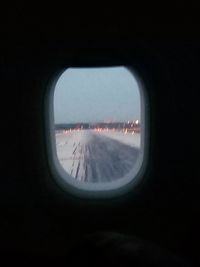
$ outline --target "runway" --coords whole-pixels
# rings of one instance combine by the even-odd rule
[[[107,182],[121,178],[129,172],[135,165],[139,155],[139,148],[135,146],[132,146],[91,130],[82,130],[76,132],[56,135],[57,153],[58,158],[62,166],[68,174],[69,174],[75,179],[80,180],[86,182],[98,183],[99,182]],[[132,136],[133,141],[135,136]]]

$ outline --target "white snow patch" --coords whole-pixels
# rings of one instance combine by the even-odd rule
[[[103,135],[110,138],[118,141],[131,146],[134,147],[140,148],[140,134],[138,133],[125,133],[120,131],[116,131],[108,130],[109,131],[104,131],[98,132],[98,134]]]
[[[89,137],[88,136],[84,130],[81,131],[71,132],[59,134],[56,134],[56,140],[57,154],[59,161],[62,166],[70,175],[78,180],[83,180],[85,176],[84,157],[85,144],[87,141]]]

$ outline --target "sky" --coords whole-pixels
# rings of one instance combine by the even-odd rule
[[[92,123],[99,122],[119,122],[140,120],[140,98],[139,87],[136,80],[131,72],[126,67],[104,67],[100,68],[69,68],[62,73],[56,84],[54,94],[54,117],[55,123],[67,123],[88,122]]]

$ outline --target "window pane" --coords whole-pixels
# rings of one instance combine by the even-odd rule
[[[141,161],[141,135],[143,135],[141,124],[141,98],[138,84],[132,73],[125,67],[108,67],[106,68],[69,68],[60,76],[55,87],[54,96],[54,123],[57,157],[61,166],[65,171],[67,177],[83,183],[94,184],[109,183],[129,177],[134,178],[138,171],[139,162]]]

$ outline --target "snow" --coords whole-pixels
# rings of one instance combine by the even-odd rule
[[[93,130],[80,130],[78,131],[69,131],[65,133],[56,133],[56,139],[57,155],[60,163],[67,173],[79,181],[98,182],[103,182],[118,178],[125,175],[132,168],[138,157],[138,153],[140,145],[140,134],[135,134],[119,132],[110,130],[111,131],[105,131],[97,132]]]
[[[106,136],[113,139],[121,142],[125,144],[130,145],[130,146],[139,148],[140,146],[140,134],[138,133],[125,133],[121,131],[115,131],[109,130],[111,131],[102,131],[98,133],[105,136]]]
[[[84,166],[84,144],[85,144],[87,140],[87,136],[84,131],[80,131],[75,133],[70,133],[56,134],[57,155],[60,162],[63,167],[72,177],[77,178],[77,180],[82,180],[83,178],[84,172],[85,170],[83,164]]]

